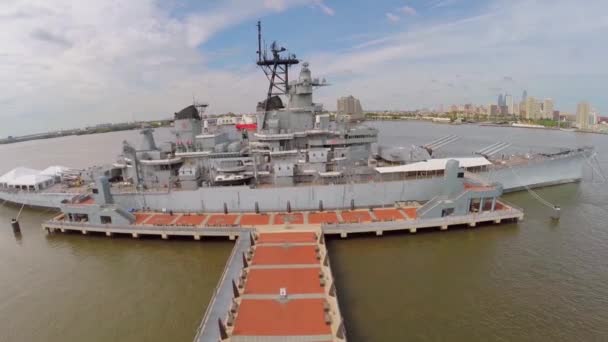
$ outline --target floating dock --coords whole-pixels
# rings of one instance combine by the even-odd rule
[[[445,230],[453,226],[474,227],[481,223],[498,223],[523,219],[523,211],[515,206],[497,200],[489,205],[480,204],[476,211],[466,215],[431,218],[417,217],[422,208],[402,207],[332,211],[256,213],[179,213],[135,212],[135,222],[127,225],[75,222],[66,218],[66,214],[61,214],[43,224],[43,228],[48,234],[56,232],[100,233],[108,236],[125,235],[137,238],[144,236],[156,236],[165,239],[180,236],[193,237],[196,241],[206,236],[225,236],[236,242],[214,294],[196,334],[195,341],[346,341],[346,331],[338,303],[334,281],[324,240],[325,234],[338,234],[343,238],[353,233],[373,233],[380,236],[387,231],[404,231],[415,233],[421,229]]]
[[[497,200],[494,208],[459,216],[448,216],[436,218],[418,218],[416,207],[401,207],[328,211],[253,213],[183,213],[135,212],[135,223],[126,225],[114,224],[96,224],[89,222],[76,222],[68,220],[63,213],[42,224],[43,229],[49,233],[60,232],[78,232],[83,234],[100,233],[110,236],[117,235],[129,235],[136,239],[142,236],[156,236],[166,239],[179,236],[187,236],[198,240],[206,236],[224,236],[234,240],[240,233],[258,231],[262,232],[289,229],[318,229],[324,234],[335,234],[345,237],[353,233],[373,233],[379,236],[388,231],[407,231],[413,234],[422,229],[430,229],[445,230],[451,227],[460,226],[474,227],[483,223],[499,223],[507,221],[517,221],[523,219],[524,215],[522,210],[501,200]]]
[[[172,212],[128,211],[114,203],[107,178],[99,178],[92,197],[84,196],[63,204],[62,213],[41,225],[48,234],[56,232],[102,233],[108,236],[125,235],[137,238],[144,236],[156,236],[166,239],[173,237],[189,237],[199,240],[206,236],[224,236],[237,241],[197,332],[195,341],[346,341],[346,332],[338,303],[334,281],[324,240],[326,234],[336,234],[343,238],[355,233],[370,233],[380,236],[386,232],[399,231],[414,233],[422,229],[446,230],[457,226],[474,227],[482,223],[496,224],[523,219],[523,210],[500,199],[503,188],[499,185],[464,180],[464,174],[456,161],[448,161],[446,168],[446,185],[437,196],[421,205],[397,203],[393,206],[380,208],[355,208],[353,203],[350,209],[307,211],[291,211],[288,204],[286,212],[229,212],[226,206],[223,213],[209,212]]]

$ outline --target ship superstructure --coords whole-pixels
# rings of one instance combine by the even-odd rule
[[[125,156],[118,165],[124,166],[123,178],[140,188],[177,188],[193,190],[201,186],[246,184],[259,185],[279,185],[284,186],[310,183],[323,184],[335,182],[337,178],[354,178],[369,177],[373,170],[369,167],[372,144],[377,141],[378,130],[360,125],[355,126],[346,121],[332,122],[322,105],[313,102],[313,89],[327,84],[313,77],[308,63],[303,63],[298,78],[289,81],[289,67],[300,62],[294,55],[282,56],[285,49],[279,48],[275,41],[271,46],[271,53],[258,51],[258,64],[266,74],[270,83],[266,99],[258,104],[259,121],[255,132],[245,132],[237,138],[232,138],[217,125],[212,125],[202,114],[206,106],[190,105],[175,114],[175,142],[156,147],[150,129],[143,130],[143,143],[138,151],[125,142]],[[287,97],[286,106],[280,96]]]

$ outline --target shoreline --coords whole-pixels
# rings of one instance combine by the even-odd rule
[[[538,127],[532,126],[528,127],[524,126],[515,126],[503,124],[488,122],[437,122],[430,120],[406,117],[404,118],[394,119],[390,118],[370,119],[366,119],[362,122],[391,122],[400,121],[404,122],[409,121],[425,122],[433,124],[446,125],[466,125],[464,124],[488,127],[513,128],[533,129],[546,130],[566,132],[575,133],[584,133],[591,134],[608,135],[608,132],[574,129],[570,129],[554,127]]]

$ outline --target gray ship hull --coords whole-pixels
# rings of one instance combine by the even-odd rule
[[[254,211],[257,205],[261,211],[285,211],[288,204],[294,210],[318,210],[321,200],[324,208],[331,209],[349,208],[353,204],[357,207],[374,207],[388,205],[401,201],[428,201],[441,191],[444,182],[442,177],[427,178],[380,182],[284,187],[252,188],[244,186],[205,187],[194,190],[182,190],[167,192],[123,193],[114,193],[116,203],[128,208],[148,208],[157,210],[223,212],[225,206],[228,211]],[[493,182],[501,183],[505,192],[573,182],[582,180],[586,155],[582,153],[575,153],[541,161],[533,161],[512,167],[494,168],[487,172],[478,173],[478,175]],[[62,200],[71,199],[75,194],[22,192],[0,192],[0,200],[31,206],[46,208],[59,208]]]

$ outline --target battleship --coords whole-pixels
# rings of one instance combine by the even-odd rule
[[[434,158],[438,149],[457,140],[457,136],[447,136],[425,144],[408,148],[377,146],[379,130],[341,116],[331,117],[322,105],[312,101],[315,89],[329,85],[324,79],[313,78],[310,64],[302,62],[298,77],[290,80],[290,68],[300,64],[299,59],[274,41],[268,49],[262,47],[261,26],[258,22],[257,64],[267,77],[268,85],[264,99],[257,104],[256,123],[233,135],[204,113],[208,105],[195,103],[174,114],[174,140],[157,145],[152,128],[142,128],[140,146],[124,141],[122,152],[114,164],[80,170],[54,166],[43,171],[17,168],[0,177],[0,200],[36,207],[57,208],[97,191],[92,183],[100,176],[108,177],[114,201],[125,208],[152,210],[207,212],[251,212],[385,207],[410,201],[423,202],[431,200],[445,186],[444,173],[449,160],[455,159],[463,169],[463,175],[481,184],[500,184],[505,192],[579,181],[583,178],[583,165],[593,153],[593,148],[568,148],[556,153],[512,155],[501,153],[511,144],[498,142],[475,152],[475,156],[444,158]]]

